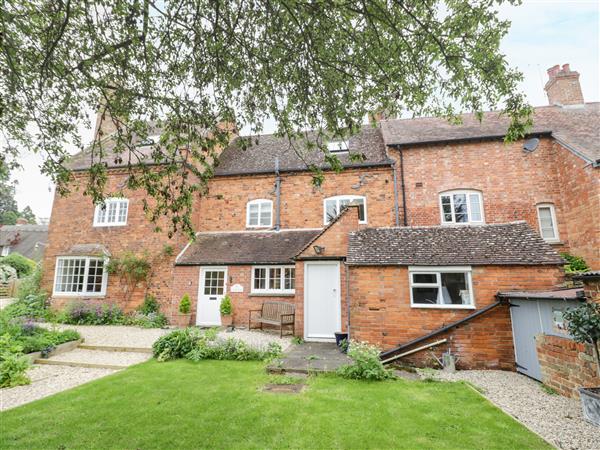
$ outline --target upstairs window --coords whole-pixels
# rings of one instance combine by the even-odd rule
[[[3,256],[8,256],[10,252],[10,246],[2,246],[1,249],[0,256],[5,257]]]
[[[411,293],[411,306],[423,308],[473,308],[474,306],[471,272],[471,267],[411,267],[409,270]]]
[[[96,206],[94,218],[94,226],[121,226],[126,225],[128,212],[128,199],[120,198],[109,198],[111,199],[106,199],[104,203]]]
[[[543,239],[550,243],[555,243],[559,242],[559,237],[556,219],[555,209],[553,204],[546,203],[537,205],[537,209],[540,234]]]
[[[483,205],[481,193],[477,191],[467,190],[458,190],[456,191],[450,191],[440,194],[440,200],[441,218],[442,224],[477,224],[484,223],[483,210]]]
[[[106,262],[103,258],[89,257],[58,257],[56,264],[54,290],[54,295],[65,295],[100,296],[104,295],[106,291],[107,277]]]
[[[359,223],[363,224],[367,223],[366,198],[362,196],[344,195],[346,196],[337,196],[328,198],[324,200],[324,224],[327,225],[338,216],[344,207],[351,204],[359,206]]]
[[[295,266],[261,266],[259,267],[254,267],[252,274],[252,293],[278,294],[285,293],[295,293]]]
[[[272,227],[272,209],[273,203],[271,200],[259,199],[248,202],[247,207],[247,216],[246,227]]]

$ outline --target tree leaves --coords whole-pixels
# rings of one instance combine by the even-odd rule
[[[497,17],[496,8],[502,1],[440,0],[301,1],[295,0],[189,0],[169,1],[137,0],[101,0],[81,2],[66,0],[5,0],[0,10],[0,128],[3,150],[0,165],[16,164],[22,151],[42,152],[47,159],[42,169],[58,183],[59,193],[67,194],[72,180],[65,148],[68,143],[84,149],[80,129],[91,124],[86,112],[101,107],[113,133],[101,136],[86,152],[91,167],[85,192],[97,203],[110,193],[105,192],[107,161],[126,162],[130,187],[146,190],[150,199],[146,210],[153,221],[164,215],[171,217],[170,234],[182,230],[193,235],[190,217],[193,198],[205,191],[220,149],[227,143],[234,128],[259,133],[266,118],[276,119],[279,134],[301,141],[304,129],[317,129],[324,139],[314,151],[326,151],[326,139],[341,139],[356,132],[366,115],[375,111],[453,116],[462,111],[478,112],[499,107],[512,119],[507,140],[521,137],[531,124],[531,110],[516,89],[521,75],[509,67],[498,47],[509,26]],[[153,166],[137,144],[159,129],[160,141],[151,151]],[[324,174],[314,171],[317,184]]]

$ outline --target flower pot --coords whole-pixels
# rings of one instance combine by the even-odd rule
[[[583,413],[584,418],[591,423],[595,425],[600,427],[600,387],[596,387],[594,388],[581,388],[579,389]]]
[[[343,353],[347,353],[348,343],[348,333],[339,332],[335,332],[336,345],[338,346]]]
[[[190,325],[191,319],[191,313],[185,314],[180,313],[174,315],[172,320],[173,324],[179,327],[187,327]]]
[[[233,319],[232,315],[228,314],[230,315],[221,315],[221,325],[224,327],[228,328],[232,326]]]

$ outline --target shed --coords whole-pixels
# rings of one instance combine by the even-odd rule
[[[580,287],[575,289],[568,289],[544,291],[507,291],[498,293],[498,298],[508,300],[510,304],[511,319],[513,332],[513,340],[515,352],[515,358],[517,371],[542,382],[542,372],[536,349],[536,336],[543,334],[569,338],[563,318],[563,313],[567,308],[576,307],[585,300],[584,293]]]

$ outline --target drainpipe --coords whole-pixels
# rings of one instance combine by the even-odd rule
[[[345,298],[346,296],[347,314],[347,327],[348,341],[350,341],[351,335],[350,336],[351,319],[350,296],[350,288],[349,271],[349,267],[344,260],[345,277],[346,281],[346,293]]]
[[[399,151],[400,159],[401,183],[402,196],[403,208],[403,222],[404,226],[407,226],[407,216],[406,197],[405,186],[404,175],[403,152],[402,148],[400,147],[396,147]]]
[[[396,170],[396,162],[395,160],[392,164],[393,178],[394,200],[395,225],[397,227],[400,225],[399,220],[399,211],[398,190],[398,186]]]
[[[280,218],[281,186],[281,180],[279,166],[279,159],[278,156],[275,160],[275,171],[276,177],[275,182],[276,200],[275,223],[275,231],[279,231],[281,227]]]

